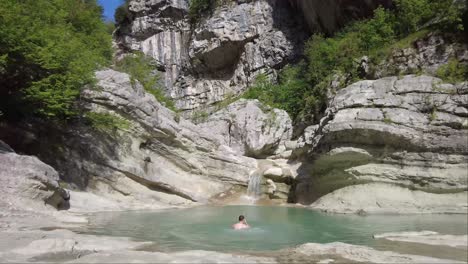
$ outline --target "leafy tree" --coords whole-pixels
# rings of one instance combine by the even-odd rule
[[[359,43],[363,51],[370,51],[381,47],[393,42],[396,39],[394,26],[395,22],[395,18],[393,14],[381,7],[374,10],[374,16],[372,19],[362,22],[356,24],[356,29],[359,33]]]
[[[114,15],[114,19],[117,25],[126,24],[133,20],[133,14],[130,12],[129,7],[129,0],[125,0],[125,2],[116,9]]]
[[[83,86],[94,81],[94,71],[99,67],[108,63],[112,55],[110,35],[106,31],[106,27],[101,18],[102,10],[95,0],[0,0],[0,67],[0,110],[9,118],[17,118],[25,115],[36,114],[49,118],[68,118],[76,113],[73,105]]]
[[[437,0],[431,2],[431,10],[433,14],[432,16],[436,18],[437,28],[445,32],[456,32],[465,30],[464,25],[463,17],[468,11],[467,6],[468,2],[463,3],[463,0],[459,1],[447,0]]]
[[[396,10],[397,24],[398,30],[401,34],[406,35],[419,30],[422,25],[430,20],[432,14],[430,5],[429,0],[395,0]]]

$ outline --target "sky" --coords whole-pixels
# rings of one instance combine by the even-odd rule
[[[124,0],[98,0],[99,4],[103,6],[104,8],[104,15],[107,21],[108,20],[114,20],[114,12],[117,7],[122,4]]]

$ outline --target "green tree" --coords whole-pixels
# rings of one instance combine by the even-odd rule
[[[126,24],[130,23],[133,19],[133,15],[129,9],[129,0],[125,0],[125,1],[123,4],[116,8],[114,15],[114,19],[117,25]]]
[[[106,31],[106,27],[101,18],[102,10],[95,0],[0,0],[0,67],[0,110],[8,117],[20,117],[25,115],[36,114],[49,118],[68,118],[76,113],[74,103],[84,85],[92,83],[94,79],[94,70],[108,63],[112,55],[110,35]]]
[[[374,12],[374,17],[367,21],[361,22],[356,24],[356,29],[359,33],[359,43],[362,49],[367,52],[372,50],[383,46],[393,42],[396,38],[394,29],[395,19],[392,13],[388,11],[381,7],[378,7]]]
[[[421,26],[432,18],[431,6],[428,0],[395,0],[396,10],[397,24],[398,30],[402,35],[407,35],[420,29]]]

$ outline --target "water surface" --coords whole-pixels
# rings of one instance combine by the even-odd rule
[[[431,230],[445,234],[467,234],[468,221],[465,215],[372,215],[368,216],[346,215],[332,215],[301,208],[264,206],[232,206],[216,207],[212,206],[186,209],[158,211],[156,212],[146,211],[110,212],[95,214],[90,217],[90,223],[84,232],[93,234],[130,237],[140,240],[156,242],[159,250],[189,250],[194,249],[224,251],[251,251],[274,250],[294,246],[308,242],[325,243],[338,241],[353,244],[365,245],[386,250],[384,243],[378,243],[371,235],[386,232]],[[244,214],[252,228],[248,230],[232,230],[231,226],[240,214]]]

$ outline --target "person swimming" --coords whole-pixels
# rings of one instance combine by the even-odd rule
[[[247,222],[244,216],[242,215],[241,214],[238,218],[239,222],[235,224],[232,225],[232,227],[236,230],[245,229],[250,228],[250,227]]]

